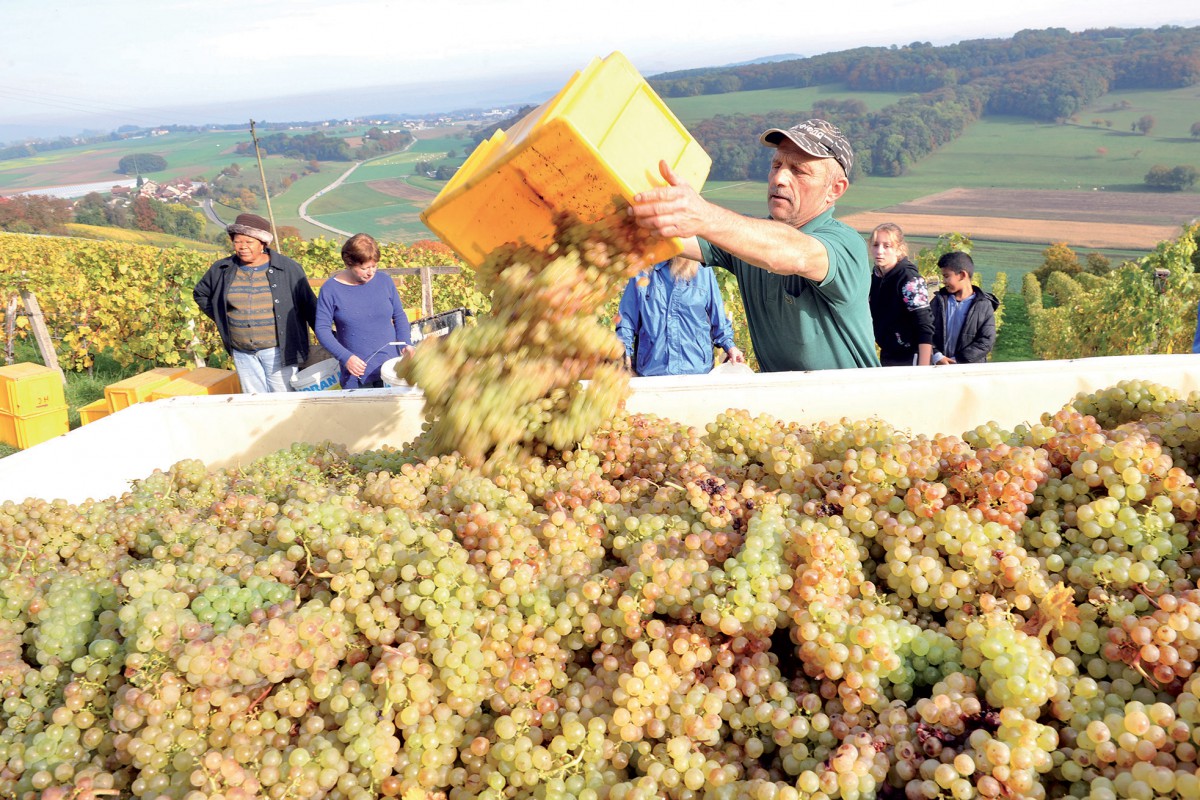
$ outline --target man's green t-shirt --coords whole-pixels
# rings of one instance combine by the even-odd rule
[[[746,312],[750,335],[759,364],[763,372],[798,371],[878,366],[869,303],[871,268],[864,239],[853,229],[834,218],[831,208],[798,229],[822,242],[828,252],[829,272],[820,284],[802,277],[777,275],[747,263],[703,239],[699,240],[704,263],[726,268],[736,276]]]

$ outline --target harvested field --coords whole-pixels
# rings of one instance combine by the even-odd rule
[[[1180,226],[1125,225],[987,217],[922,215],[870,212],[843,217],[844,222],[865,234],[882,222],[896,223],[910,236],[936,237],[949,232],[961,233],[975,239],[1041,244],[1065,242],[1073,247],[1108,248],[1127,250],[1151,250],[1161,241],[1178,237]]]
[[[10,169],[3,170],[13,176],[10,192],[69,185],[99,182],[111,179],[114,185],[128,176],[114,172],[122,154],[113,147],[95,150],[69,159],[60,157],[54,151],[31,159],[23,159],[20,170]],[[30,167],[31,160],[35,166]]]
[[[988,190],[955,188],[891,207],[887,211],[897,213],[995,217],[1143,225],[1182,225],[1200,214],[1196,196],[1190,193],[1145,193],[1094,191],[1008,190],[1000,189]]]
[[[895,222],[910,235],[935,237],[953,231],[980,239],[1035,243],[1066,242],[1075,247],[1131,249],[1152,249],[1158,242],[1178,236],[1181,226],[1200,214],[1195,195],[1115,192],[1074,192],[1039,190],[981,190],[956,188],[884,209],[847,216],[842,221],[866,233],[882,222]]]
[[[420,203],[427,203],[433,200],[437,194],[429,190],[413,186],[401,179],[383,179],[379,180],[368,181],[366,185],[372,190],[388,196]]]

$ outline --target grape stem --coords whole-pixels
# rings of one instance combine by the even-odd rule
[[[1157,690],[1162,690],[1163,686],[1155,679],[1148,674],[1144,669],[1139,658],[1132,666]]]
[[[575,767],[582,762],[584,754],[584,749],[581,749],[571,760],[560,765],[542,776],[544,780],[559,777],[568,773]]]
[[[242,714],[247,716],[264,700],[268,697],[275,686],[274,684],[268,684],[264,691],[253,700]]]
[[[27,541],[21,548],[21,557],[14,569],[12,570],[12,574],[19,574],[25,560],[29,554],[29,544]]]
[[[1161,609],[1161,606],[1153,596],[1148,592],[1143,584],[1136,584],[1135,589],[1138,593],[1146,597],[1149,603],[1153,605],[1156,609]]]
[[[333,578],[334,574],[326,571],[318,572],[313,569],[312,559],[313,555],[308,543],[302,536],[296,537],[305,551],[305,574],[300,576],[301,581],[308,574],[323,578]]]

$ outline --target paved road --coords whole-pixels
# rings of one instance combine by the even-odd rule
[[[302,219],[311,224],[340,235],[351,236],[352,232],[342,230],[321,222],[307,214],[308,205],[321,196],[335,189],[340,185],[362,164],[367,162],[356,162],[334,181],[304,201],[298,208],[298,214]],[[371,161],[392,156],[406,151],[412,147],[416,141],[415,137],[409,140],[408,145],[401,149],[392,153],[386,153],[367,161]]]
[[[227,225],[217,214],[213,206],[213,200],[210,198],[204,198],[201,204],[202,210],[207,219],[223,228]]]
[[[351,232],[345,231],[323,223],[308,215],[307,210],[309,204],[321,196],[335,189],[345,181],[358,167],[363,162],[355,162],[350,168],[334,181],[301,203],[298,209],[298,214],[302,219],[311,224],[338,234],[351,237]]]

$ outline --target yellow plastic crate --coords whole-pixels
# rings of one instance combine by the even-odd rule
[[[0,367],[0,410],[13,416],[23,417],[46,412],[66,405],[61,372],[42,365],[33,363],[19,363]]]
[[[154,400],[177,396],[233,394],[242,391],[235,371],[206,367],[195,369],[160,386],[152,391],[149,399]]]
[[[512,242],[542,247],[552,241],[555,215],[567,211],[590,224],[622,212],[635,194],[664,183],[657,166],[662,159],[699,191],[712,165],[708,155],[623,55],[616,51],[603,60],[595,59],[555,96],[506,131],[500,131],[480,144],[421,216],[423,222],[468,263],[477,267],[496,248]],[[656,242],[645,255],[656,262],[680,253],[683,245],[677,238]]]
[[[81,426],[89,424],[112,413],[112,411],[107,398],[103,397],[78,408]]]
[[[188,367],[159,367],[115,382],[105,387],[105,397],[110,411],[119,411],[135,403],[147,401],[154,390],[189,371]]]
[[[0,411],[0,442],[23,450],[69,431],[68,409],[64,403],[61,407],[29,415],[20,416]]]

